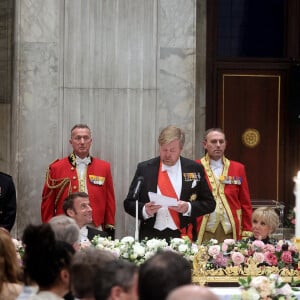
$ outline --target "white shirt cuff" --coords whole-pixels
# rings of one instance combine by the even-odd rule
[[[145,220],[150,218],[154,216],[152,216],[148,215],[145,209],[145,205],[144,204],[142,211],[143,217]]]
[[[188,202],[188,205],[189,207],[186,213],[182,214],[184,216],[191,216],[191,211],[192,207],[191,209],[191,203]]]

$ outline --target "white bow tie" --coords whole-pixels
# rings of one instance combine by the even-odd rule
[[[76,163],[77,165],[82,164],[87,165],[91,163],[91,158],[89,157],[83,158],[85,159],[81,159],[77,157],[76,158]]]

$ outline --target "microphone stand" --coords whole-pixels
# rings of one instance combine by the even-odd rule
[[[138,211],[138,204],[139,196],[137,195],[135,202],[136,200],[136,214],[135,219],[136,217],[135,228],[135,240],[138,241],[139,239],[139,226]]]

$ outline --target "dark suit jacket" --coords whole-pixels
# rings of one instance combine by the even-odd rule
[[[5,228],[9,231],[11,230],[14,224],[16,216],[16,193],[14,183],[12,177],[4,173],[0,172],[0,227],[4,227]]]
[[[102,237],[108,237],[108,233],[104,232],[106,231],[101,231],[95,228],[94,228],[87,226],[88,232],[87,236],[90,241],[92,241],[93,238],[98,235]]]
[[[195,224],[196,220],[196,217],[213,212],[215,208],[216,204],[212,194],[211,193],[205,178],[203,167],[192,160],[180,156],[180,158],[182,173],[182,189],[180,199],[181,200],[190,202],[192,208],[190,217],[185,217],[180,214],[180,227],[182,228],[186,227],[190,223]],[[139,234],[141,239],[147,238],[154,238],[153,232],[153,228],[156,218],[156,214],[155,216],[145,220],[143,219],[142,210],[145,203],[150,201],[148,195],[148,191],[157,193],[158,171],[159,173],[160,158],[158,157],[139,163],[134,177],[131,183],[128,194],[124,202],[124,207],[126,212],[135,218],[136,212],[136,202],[133,195],[137,182],[138,177],[143,176],[144,180],[139,193],[138,208],[138,216],[141,221]],[[200,176],[195,187],[192,188],[192,181],[187,180],[183,177],[185,173],[194,173]],[[195,231],[193,238],[195,241],[197,233]]]

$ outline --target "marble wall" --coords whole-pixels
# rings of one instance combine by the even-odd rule
[[[11,129],[13,162],[11,164],[11,170],[16,180],[18,195],[18,209],[17,222],[14,229],[15,235],[20,236],[25,226],[30,222],[40,222],[40,210],[41,194],[46,167],[54,159],[67,155],[71,149],[68,142],[71,127],[76,123],[88,123],[92,130],[93,138],[92,154],[111,162],[117,205],[116,225],[118,237],[128,234],[134,235],[134,219],[124,213],[123,202],[138,162],[157,155],[157,137],[161,128],[172,123],[186,129],[187,141],[183,154],[194,159],[201,151],[196,144],[195,138],[200,131],[204,132],[205,110],[204,90],[205,84],[203,77],[197,84],[201,86],[201,99],[196,99],[196,64],[200,65],[203,73],[205,57],[196,53],[196,29],[203,32],[203,41],[205,41],[204,27],[197,28],[197,24],[201,24],[196,18],[196,4],[201,8],[205,19],[205,1],[186,0],[17,0],[15,10],[15,38],[14,81],[12,113],[14,122]]]

